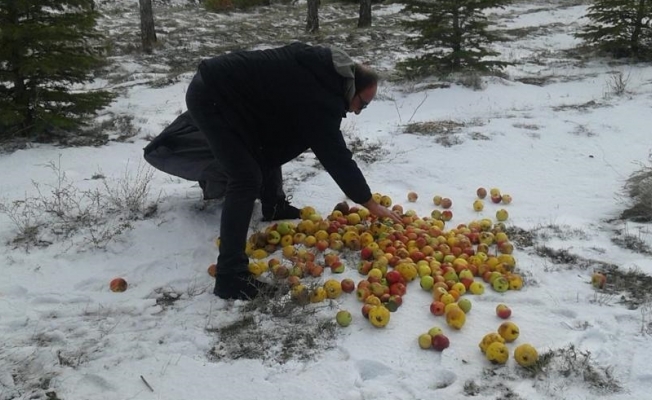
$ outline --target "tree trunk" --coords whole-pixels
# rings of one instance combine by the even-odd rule
[[[140,9],[141,31],[141,40],[143,52],[150,54],[153,48],[153,44],[157,42],[152,7],[152,0],[139,0]]]
[[[642,31],[644,27],[646,17],[645,13],[646,7],[646,0],[638,0],[637,8],[634,23],[634,29],[630,38],[630,49],[632,57],[638,58],[640,50],[640,36]]]
[[[320,3],[320,0],[308,0],[307,3],[308,7],[308,11],[306,28],[306,32],[310,33],[314,33],[318,32],[319,28],[319,18],[318,11]]]
[[[358,25],[359,28],[370,27],[372,23],[371,6],[371,0],[360,0],[359,18]]]

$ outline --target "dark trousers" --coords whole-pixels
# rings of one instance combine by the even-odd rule
[[[262,168],[251,149],[231,126],[226,122],[198,72],[187,89],[186,102],[189,112],[195,124],[206,137],[217,162],[227,178],[227,184],[221,217],[220,235],[221,241],[217,262],[219,274],[230,274],[248,271],[248,258],[245,253],[246,240],[256,198],[260,196],[262,204],[275,204],[279,199],[279,193],[283,198],[282,186],[277,184],[282,181],[281,168]]]

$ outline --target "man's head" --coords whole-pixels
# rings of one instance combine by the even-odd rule
[[[355,86],[356,90],[349,107],[349,112],[353,112],[358,115],[363,109],[367,107],[374,98],[376,94],[378,82],[378,76],[372,69],[360,64],[355,64]]]

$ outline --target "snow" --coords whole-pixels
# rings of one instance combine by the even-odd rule
[[[210,355],[221,339],[215,330],[241,320],[246,302],[221,300],[212,294],[213,281],[205,269],[216,259],[221,203],[203,204],[198,185],[154,171],[151,196],[161,198],[155,218],[133,221],[133,227],[102,251],[73,239],[27,250],[11,243],[17,231],[6,215],[0,215],[0,254],[3,275],[0,284],[0,399],[27,399],[44,385],[61,399],[313,399],[388,399],[465,398],[470,381],[478,385],[477,399],[515,398],[530,399],[649,399],[652,381],[647,362],[652,356],[649,322],[652,316],[649,302],[634,310],[590,286],[592,269],[558,266],[527,248],[516,248],[517,270],[526,278],[524,289],[501,294],[488,289],[483,296],[469,296],[474,305],[463,328],[457,332],[429,312],[431,295],[410,282],[404,302],[385,329],[375,329],[359,312],[361,306],[354,295],[344,295],[331,303],[307,306],[316,318],[333,319],[337,309],[348,309],[354,316],[353,324],[316,338],[330,343],[308,358],[216,359]],[[350,136],[380,143],[385,151],[374,164],[359,163],[373,191],[383,193],[422,217],[431,214],[434,194],[452,198],[454,218],[447,227],[493,216],[498,207],[509,209],[508,226],[532,230],[556,227],[568,234],[541,236],[537,244],[652,275],[652,258],[619,246],[611,240],[620,229],[652,246],[649,225],[613,221],[628,204],[622,196],[624,181],[650,157],[649,111],[652,105],[652,67],[645,65],[615,67],[597,61],[580,67],[563,62],[556,66],[514,65],[507,70],[510,77],[551,73],[555,79],[541,87],[508,79],[486,79],[483,91],[460,86],[414,91],[385,82],[381,97],[359,116],[349,115],[342,128]],[[48,163],[56,162],[78,188],[99,187],[95,172],[114,180],[143,167],[142,154],[146,136],[157,134],[184,109],[185,89],[194,71],[190,71],[177,83],[160,89],[135,84],[108,109],[111,113],[132,115],[140,131],[133,143],[111,143],[102,147],[61,148],[42,144],[0,156],[2,200],[10,201],[36,194],[33,182],[52,186],[58,181]],[[505,366],[492,366],[478,349],[479,340],[502,322],[493,312],[498,303],[508,303],[522,334],[510,347],[529,342],[541,353],[573,346],[577,351],[590,352],[591,365],[608,370],[623,389],[615,393],[588,385],[582,378],[552,369],[534,378],[524,375],[511,357]],[[344,196],[327,173],[299,160],[284,166],[294,204],[314,207],[325,216]],[[504,44],[500,51],[517,59],[543,49],[562,50],[576,44],[571,28]],[[538,10],[504,22],[506,27],[576,23],[584,7]],[[448,120],[463,124],[454,134],[460,144],[447,147],[436,143],[433,136],[402,133],[406,123]],[[499,188],[515,199],[509,206],[486,203],[484,211],[476,214],[471,206],[479,186]],[[452,345],[441,353],[418,348],[417,336],[438,325],[450,339]],[[280,345],[273,319],[261,318],[259,324],[272,327],[255,339],[272,354]],[[619,70],[629,79],[624,96],[611,95],[612,71]],[[130,283],[127,292],[111,293],[108,282],[119,275]],[[181,296],[168,307],[156,300],[170,293]],[[362,279],[351,263],[340,278]],[[257,208],[251,228],[265,228]],[[414,189],[420,196],[416,203],[407,203],[406,194]],[[397,12],[396,5],[388,5],[382,12]]]

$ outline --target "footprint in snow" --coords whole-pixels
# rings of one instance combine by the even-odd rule
[[[382,363],[376,361],[370,360],[360,360],[356,362],[356,366],[359,372],[361,379],[365,381],[373,379],[379,376],[392,374],[393,370],[388,366]]]

